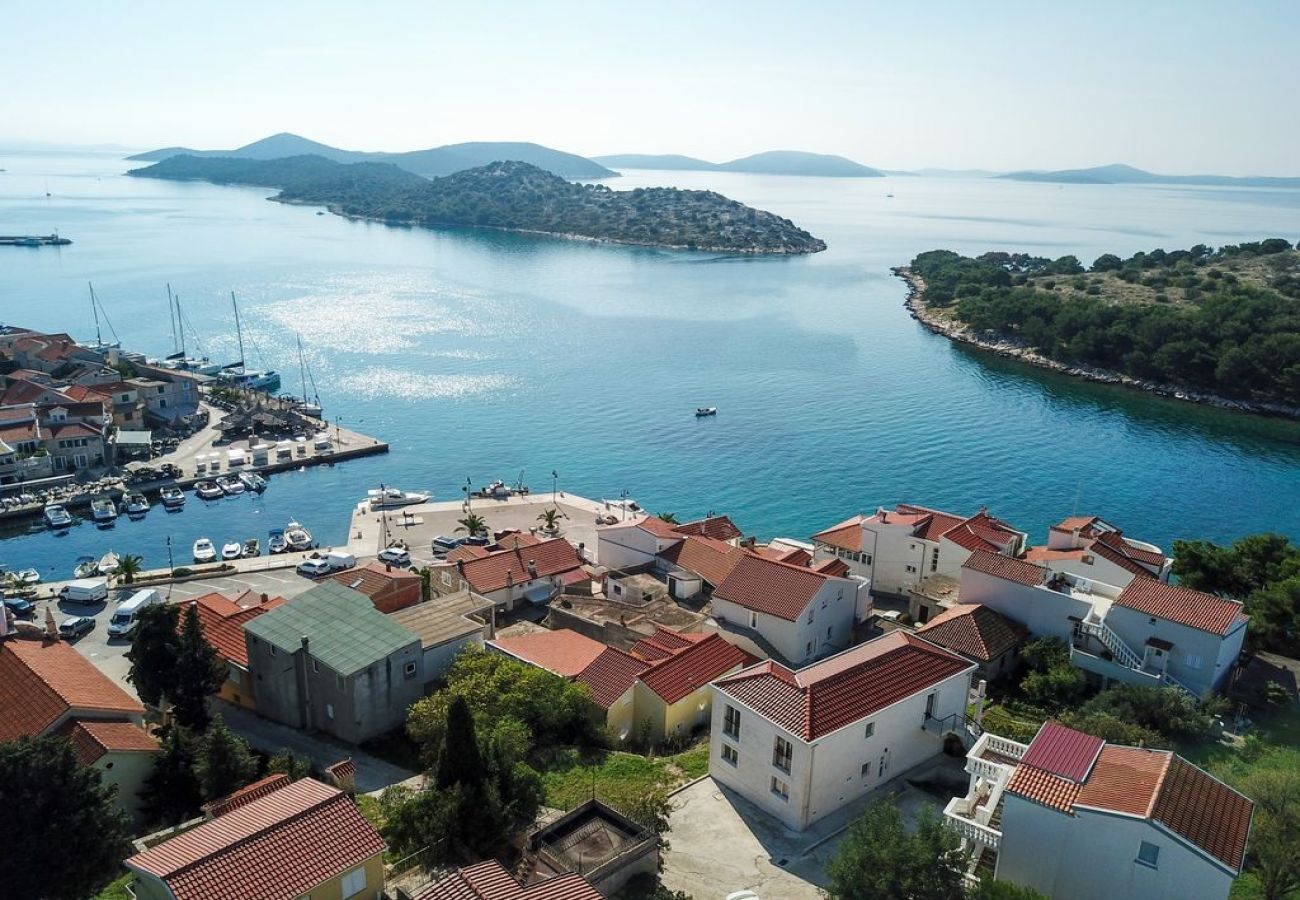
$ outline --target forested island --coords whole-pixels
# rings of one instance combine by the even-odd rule
[[[640,245],[721,252],[792,254],[819,252],[827,245],[784,218],[747,206],[710,191],[647,188],[616,192],[604,186],[571,182],[527,163],[515,161],[496,162],[430,180],[387,163],[339,163],[313,155],[268,160],[180,155],[128,173],[132,176],[273,187],[281,191],[271,200],[322,206],[337,214],[403,225],[489,227]]]
[[[1300,417],[1300,254],[1286,239],[1272,238],[1217,248],[1199,244],[1187,250],[1139,252],[1126,259],[1106,253],[1086,268],[1074,255],[1051,259],[1020,253],[991,252],[972,259],[944,249],[921,253],[908,267],[896,270],[913,287],[907,302],[914,315],[932,329],[956,340],[1072,374],[1097,380],[1122,383],[1186,399],[1253,411]]]

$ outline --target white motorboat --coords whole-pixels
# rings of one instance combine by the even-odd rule
[[[267,480],[255,472],[249,471],[239,473],[238,478],[247,490],[260,493],[266,489],[268,485]]]
[[[118,515],[118,510],[113,500],[108,497],[99,497],[92,500],[91,504],[92,516],[96,522],[109,522],[115,520]]]
[[[110,550],[99,560],[97,567],[98,574],[103,575],[111,575],[116,573],[119,567],[120,561],[119,557],[114,551]]]
[[[392,487],[381,486],[380,488],[369,490],[368,495],[369,505],[372,510],[395,508],[429,502],[431,495],[429,491],[405,491]]]
[[[610,508],[620,510],[625,510],[632,513],[639,513],[644,511],[638,503],[630,498],[622,498],[620,499],[603,499],[602,502],[606,508]]]
[[[128,516],[141,516],[148,512],[150,508],[150,504],[146,497],[141,493],[137,492],[128,492],[123,499],[123,507]]]
[[[197,496],[205,500],[216,499],[225,495],[222,489],[216,482],[209,480],[204,480],[198,482],[195,486],[195,491]]]
[[[695,417],[704,417],[715,416],[717,413],[717,407],[698,407],[695,412]]]
[[[49,504],[44,507],[43,514],[46,524],[51,528],[59,529],[68,527],[72,525],[74,520],[62,504]]]
[[[233,560],[241,558],[243,554],[243,544],[235,540],[235,542],[229,542],[223,545],[220,557],[224,560]]]
[[[161,501],[166,508],[177,508],[183,506],[186,500],[185,494],[179,487],[173,486],[168,486],[161,489],[160,494]]]
[[[244,542],[242,550],[242,558],[254,558],[260,556],[261,551],[258,539],[254,538]]]
[[[287,551],[302,551],[314,548],[314,543],[311,533],[299,523],[290,521],[286,527],[284,535]]]
[[[207,538],[200,538],[193,543],[193,558],[196,563],[209,563],[216,560],[217,556],[216,550],[212,542]]]
[[[82,556],[77,559],[74,569],[74,577],[77,579],[84,579],[92,577],[98,573],[98,562],[94,557],[88,556]]]
[[[274,529],[269,532],[268,543],[268,553],[273,555],[285,553],[287,548],[284,531],[280,529]]]
[[[224,495],[234,495],[244,493],[246,489],[244,484],[237,475],[229,474],[220,476],[216,479],[216,483]]]
[[[13,579],[19,586],[32,586],[41,583],[41,576],[38,570],[34,568],[27,568],[14,573]]]

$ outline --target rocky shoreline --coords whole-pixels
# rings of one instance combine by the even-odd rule
[[[978,334],[953,317],[937,314],[928,308],[924,299],[925,283],[923,278],[906,266],[891,268],[892,273],[906,282],[909,289],[904,304],[911,316],[929,330],[953,341],[1059,373],[1100,383],[1124,386],[1169,398],[1230,410],[1277,417],[1300,419],[1300,408],[1281,403],[1238,400],[1181,386],[1144,380],[1105,369],[1063,363],[1045,356],[1021,342],[991,333]]]

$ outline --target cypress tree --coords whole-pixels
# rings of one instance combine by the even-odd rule
[[[457,784],[476,789],[482,785],[485,777],[484,765],[478,746],[473,717],[464,698],[457,695],[452,701],[448,711],[443,746],[437,762],[436,781],[438,788],[445,789]]]
[[[258,764],[246,741],[234,734],[221,718],[217,718],[200,740],[194,768],[204,798],[210,801],[226,796],[251,782],[257,774]]]
[[[141,611],[130,649],[125,656],[132,663],[127,678],[133,685],[142,701],[154,707],[159,707],[164,696],[171,701],[177,678],[176,664],[180,641],[178,635],[179,607],[166,604],[156,604]]]
[[[175,661],[175,684],[171,696],[174,716],[179,724],[201,734],[207,729],[210,719],[207,703],[209,697],[218,691],[225,679],[225,666],[212,646],[206,639],[195,605],[191,603],[186,608],[177,645]]]

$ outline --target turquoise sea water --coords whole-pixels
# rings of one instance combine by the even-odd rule
[[[231,289],[262,357],[297,388],[296,331],[301,333],[328,416],[392,444],[390,455],[276,477],[263,498],[241,497],[146,517],[103,532],[84,524],[63,538],[23,534],[0,542],[0,561],[65,578],[75,557],[115,549],[163,565],[169,535],[183,555],[200,534],[219,541],[256,536],[297,517],[327,543],[344,540],[348,510],[380,480],[454,499],[465,482],[519,477],[547,491],[556,469],[561,487],[590,497],[632,496],[650,508],[684,517],[725,510],[750,533],[802,537],[857,512],[903,500],[966,512],[983,505],[1043,540],[1047,525],[1077,510],[1102,514],[1138,537],[1167,545],[1177,536],[1227,540],[1266,528],[1300,535],[1300,425],[1205,409],[1041,372],[954,346],[914,324],[901,305],[906,289],[888,270],[927,248],[1024,250],[1081,257],[1300,234],[1300,192],[1172,187],[1066,186],[958,179],[812,179],[718,173],[632,172],[612,187],[664,184],[710,189],[789,217],[829,243],[826,253],[796,258],[733,258],[472,230],[428,231],[354,222],[264,200],[270,191],[126,178],[119,154],[0,154],[0,233],[60,231],[76,243],[63,249],[0,248],[0,321],[93,338],[86,281],[91,280],[125,346],[162,356],[173,349],[164,284],[171,282],[212,358],[235,358]],[[700,404],[719,407],[717,418],[695,420]]]

